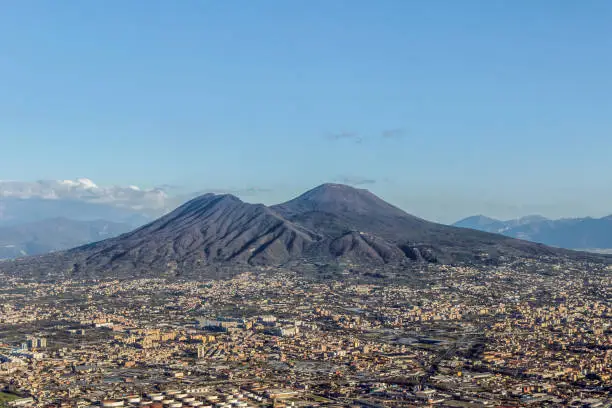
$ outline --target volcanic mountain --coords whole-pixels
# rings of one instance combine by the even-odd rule
[[[156,276],[167,274],[181,274],[193,276],[210,276],[211,270],[233,265],[282,266],[288,263],[349,261],[358,265],[401,267],[418,262],[453,263],[479,263],[514,257],[570,256],[578,258],[587,255],[552,248],[495,234],[432,223],[406,213],[365,190],[337,184],[323,184],[288,202],[270,207],[246,203],[231,195],[206,194],[189,201],[172,212],[145,226],[120,236],[62,252],[0,264],[0,270],[18,273],[32,273],[46,276],[109,277]]]

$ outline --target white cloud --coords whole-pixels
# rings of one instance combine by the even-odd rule
[[[87,178],[79,178],[75,180],[43,180],[32,182],[10,181],[0,181],[0,197],[25,199],[34,198],[51,200],[66,199],[95,203],[104,203],[126,208],[139,209],[162,210],[166,209],[170,201],[167,192],[160,188],[142,189],[132,185],[127,187],[117,186],[102,187]]]

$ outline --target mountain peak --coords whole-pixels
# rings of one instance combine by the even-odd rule
[[[517,224],[521,225],[534,222],[548,221],[549,219],[541,215],[535,214],[531,215],[529,215],[518,218],[516,221]]]
[[[200,203],[201,204],[207,204],[212,202],[221,203],[229,203],[233,202],[238,203],[242,203],[241,199],[233,195],[229,194],[224,194],[206,193],[195,197],[185,203],[184,205]]]
[[[299,197],[305,198],[322,202],[325,201],[342,201],[353,200],[359,198],[378,198],[368,190],[364,189],[359,189],[348,185],[331,183],[325,183],[307,191]]]
[[[177,215],[196,214],[200,212],[205,211],[211,208],[225,208],[234,207],[247,204],[235,196],[230,194],[221,194],[207,193],[191,199],[179,207],[173,212]]]
[[[271,208],[286,216],[288,216],[299,213],[314,212],[341,213],[349,213],[367,215],[381,214],[392,215],[408,215],[401,210],[384,201],[366,189],[360,189],[342,184],[326,183],[312,189],[289,201]]]
[[[365,189],[360,189],[349,185],[337,183],[324,183],[308,191],[327,190],[331,190],[358,191],[369,191]]]
[[[496,223],[502,223],[503,221],[490,217],[480,214],[472,216],[470,216],[462,219],[458,221],[452,225],[458,226],[462,226],[459,224],[466,224],[466,223],[478,225],[488,225]]]
[[[474,215],[476,216],[471,216],[458,221],[452,225],[457,227],[466,228],[490,232],[497,232],[501,230],[506,227],[506,223],[503,221],[482,215]]]

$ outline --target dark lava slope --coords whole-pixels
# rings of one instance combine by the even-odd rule
[[[157,220],[127,234],[67,251],[0,264],[0,270],[50,277],[118,277],[172,275],[211,276],[211,271],[234,265],[282,266],[288,262],[345,260],[356,264],[400,267],[416,262],[457,263],[479,263],[495,261],[503,257],[526,257],[559,256],[589,259],[602,259],[596,256],[552,248],[495,234],[432,223],[413,216],[387,203],[368,191],[337,184],[324,184],[288,202],[270,207],[259,204],[248,204],[233,196],[208,194],[196,198]]]
[[[218,263],[237,263],[257,265],[274,265],[281,264],[299,255],[317,238],[315,234],[291,223],[262,204],[248,204],[231,195],[220,195],[208,194],[191,200],[166,216],[125,235],[71,250],[69,255],[76,255],[80,260],[78,267],[82,269],[97,269],[155,271],[174,269],[184,269],[191,270]]]
[[[412,260],[421,260],[444,263],[469,262],[497,259],[501,256],[512,257],[531,257],[563,255],[568,252],[533,243],[505,237],[500,235],[448,226],[427,221],[409,214],[377,197],[369,191],[338,184],[324,184],[288,202],[270,207],[293,223],[335,239],[348,233],[358,233],[379,256],[374,258],[397,261],[397,249],[401,250],[405,258]]]

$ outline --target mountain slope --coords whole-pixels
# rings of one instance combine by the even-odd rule
[[[382,239],[389,245],[400,249],[408,260],[425,260],[445,263],[462,262],[476,262],[485,258],[497,258],[501,256],[533,256],[537,254],[545,256],[554,255],[555,251],[550,248],[523,241],[509,239],[499,235],[463,229],[430,222],[406,213],[402,210],[387,203],[368,191],[338,184],[325,184],[311,190],[288,202],[270,207],[290,220],[290,221],[328,236],[336,237],[352,232],[358,232]]]
[[[420,231],[431,223],[406,213],[402,210],[382,200],[367,190],[336,184],[325,184],[308,191],[291,201],[270,207],[275,211],[291,221],[327,235],[338,236],[350,231],[369,232],[387,239],[395,239],[404,237],[414,231]]]
[[[63,252],[0,265],[0,270],[15,273],[36,273],[48,277],[111,277],[158,276],[166,274],[208,277],[220,268],[229,267],[233,270],[246,265],[270,266],[297,265],[305,261],[326,263],[341,261],[363,266],[403,268],[417,262],[456,263],[483,263],[496,262],[505,258],[563,256],[578,258],[589,256],[488,233],[432,223],[408,214],[367,191],[341,185],[325,184],[285,203],[270,207],[259,204],[248,204],[233,196],[207,194],[190,201],[165,216],[130,233]]]
[[[588,217],[584,218],[549,220],[541,216],[524,217],[519,220],[502,221],[494,220],[497,224],[491,223],[487,224],[475,223],[475,217],[469,217],[453,225],[500,233],[510,237],[531,241],[562,248],[573,249],[601,249],[612,248],[612,216],[605,217],[597,219]]]
[[[70,251],[69,255],[81,261],[76,263],[82,268],[121,270],[129,269],[158,271],[170,268],[195,269],[217,263],[245,263],[257,265],[280,264],[301,254],[304,248],[315,239],[315,235],[288,222],[265,206],[244,203],[234,196],[207,194],[190,201],[171,213],[151,223],[120,237],[89,245]]]
[[[417,217],[410,216],[402,210],[384,201],[366,189],[360,189],[340,184],[327,183],[314,188],[291,200],[284,203],[270,207],[284,216],[313,212],[344,213],[356,216],[378,217],[381,216],[398,216],[403,217],[407,216],[417,219]]]
[[[132,228],[127,224],[110,222],[102,220],[90,221],[77,221],[64,218],[55,218],[41,221],[4,227],[0,227],[0,259],[7,259],[40,254],[66,249],[91,242],[98,241],[115,236],[130,230]]]

